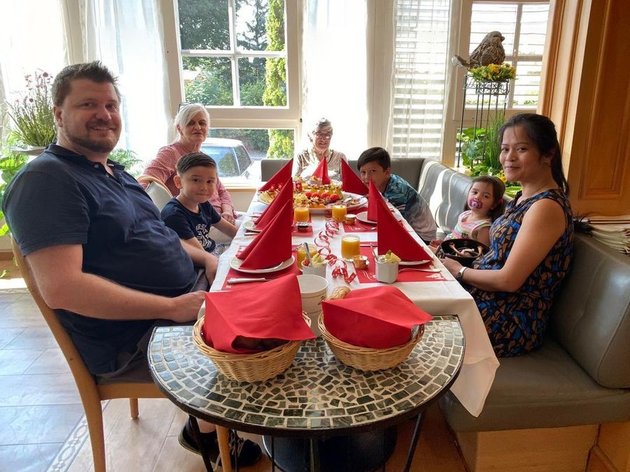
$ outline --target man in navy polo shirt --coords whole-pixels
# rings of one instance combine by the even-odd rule
[[[119,165],[107,159],[117,143],[121,132],[120,97],[114,76],[99,62],[68,66],[55,77],[52,90],[57,140],[18,174],[7,188],[3,208],[13,236],[32,269],[34,278],[46,303],[55,310],[92,374],[101,382],[116,379],[151,381],[146,358],[146,347],[152,326],[159,320],[189,322],[195,319],[204,297],[203,291],[190,292],[196,278],[195,266],[204,268],[209,282],[213,280],[217,265],[217,258],[203,250],[182,243],[176,233],[163,224],[158,210],[139,184]],[[215,444],[214,436],[207,439]],[[252,453],[261,454],[257,447]],[[186,444],[198,449],[196,444]]]

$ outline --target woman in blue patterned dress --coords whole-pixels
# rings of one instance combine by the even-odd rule
[[[573,252],[573,226],[571,209],[568,199],[568,184],[563,172],[560,149],[554,124],[545,116],[534,114],[519,114],[507,121],[500,130],[501,150],[500,158],[507,181],[519,181],[523,188],[507,206],[503,215],[495,220],[490,231],[490,250],[468,269],[451,259],[444,259],[443,263],[467,289],[475,299],[497,356],[504,357],[520,355],[539,347],[543,340],[553,300],[569,268]]]

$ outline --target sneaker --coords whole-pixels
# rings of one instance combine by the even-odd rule
[[[255,442],[238,437],[235,431],[229,429],[229,439],[230,453],[232,460],[232,464],[245,467],[252,465],[258,461],[261,456],[261,449]],[[214,469],[218,468],[221,462],[220,458],[217,435],[215,431],[210,433],[201,433],[201,440],[204,444],[205,448],[210,454],[210,460]],[[201,454],[199,446],[195,440],[191,424],[191,420],[189,417],[178,438],[180,445],[186,449],[197,454]],[[237,461],[233,459],[237,457]]]

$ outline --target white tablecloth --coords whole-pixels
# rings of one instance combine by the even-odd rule
[[[459,376],[451,390],[467,410],[476,417],[481,413],[486,398],[494,379],[495,373],[499,363],[491,345],[481,317],[472,297],[460,285],[436,258],[432,266],[442,268],[442,274],[447,280],[415,282],[398,282],[393,285],[399,288],[418,306],[432,315],[455,314],[459,316],[466,342],[464,362]],[[216,278],[210,290],[221,290],[230,268],[229,264],[239,247],[249,244],[255,236],[245,236],[243,224],[239,230],[228,250],[221,256]],[[313,239],[326,224],[323,215],[312,215],[313,235],[306,237],[293,237],[293,244],[299,244],[304,242],[313,243]],[[331,248],[334,254],[340,255],[340,242],[343,230],[331,240]],[[265,205],[257,202],[255,197],[248,211],[248,215],[265,210]],[[362,242],[376,241],[376,232],[355,233],[360,237]],[[330,289],[340,285],[346,285],[342,279],[332,279],[328,270],[328,279]],[[350,284],[351,288],[363,288],[378,284],[360,284],[356,279]],[[415,234],[407,225],[410,232]]]

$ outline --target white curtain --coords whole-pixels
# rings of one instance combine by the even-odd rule
[[[332,122],[334,133],[331,148],[343,152],[350,158],[356,159],[366,146],[368,133],[366,36],[367,18],[367,0],[305,0],[305,9],[302,46],[303,50],[303,108],[302,145],[297,148],[305,148],[309,144],[306,133],[313,129],[313,124],[321,117],[326,117]]]
[[[0,59],[4,89],[8,92],[24,87],[16,80],[21,75],[37,68],[45,69],[55,75],[66,64],[100,60],[119,77],[119,86],[122,94],[123,132],[117,147],[134,150],[144,161],[153,158],[160,146],[167,144],[169,124],[165,104],[168,88],[159,1],[151,0],[45,0],[4,0],[0,5],[2,19]]]
[[[26,89],[25,76],[39,70],[55,75],[64,66],[62,43],[62,32],[58,4],[47,0],[3,0],[0,4],[0,109],[6,100],[10,101],[17,98]]]

